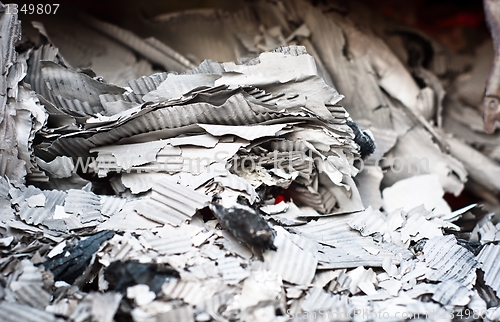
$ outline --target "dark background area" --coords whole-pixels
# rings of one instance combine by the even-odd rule
[[[388,18],[393,19],[418,27],[441,41],[453,50],[460,51],[466,51],[488,37],[487,29],[484,20],[482,0],[358,0]],[[8,3],[17,3],[20,11],[25,4],[47,4],[60,3],[56,16],[66,17],[83,12],[99,18],[133,30],[134,22],[140,19],[146,19],[165,13],[194,9],[213,8],[219,8],[231,11],[240,9],[247,1],[243,0],[191,0],[187,1],[175,0],[166,1],[156,0],[134,1],[110,0],[61,0],[63,1],[43,2],[15,1]],[[18,13],[21,20],[36,20],[42,18],[35,14]],[[315,2],[336,2],[343,6],[349,6],[350,1],[311,0]]]

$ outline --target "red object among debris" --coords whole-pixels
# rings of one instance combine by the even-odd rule
[[[455,195],[449,193],[445,193],[444,198],[449,205],[453,211],[456,210],[463,208],[471,204],[480,202],[480,199],[479,199],[475,196],[466,190],[465,190],[458,196],[453,196]]]
[[[484,14],[480,13],[475,13],[461,12],[454,15],[436,22],[436,27],[441,28],[446,28],[458,26],[473,28],[481,27],[484,23]]]
[[[274,204],[279,204],[281,202],[286,201],[284,196],[279,194],[277,195],[276,195]]]

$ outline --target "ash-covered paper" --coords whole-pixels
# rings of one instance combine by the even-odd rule
[[[137,23],[119,26],[88,15],[42,16],[35,23],[11,13],[13,6],[0,4],[1,75],[0,80],[0,271],[0,320],[7,321],[396,321],[408,319],[451,320],[455,318],[500,320],[499,224],[498,203],[500,167],[497,135],[485,136],[477,108],[485,87],[476,86],[488,77],[483,57],[492,52],[490,43],[477,47],[475,55],[456,54],[419,30],[378,19],[361,19],[378,15],[362,5],[343,6],[296,0],[281,2],[263,0],[243,3],[236,12],[219,9],[192,10],[126,19]],[[127,11],[141,13],[144,4],[137,2]],[[407,65],[409,55],[425,55]]]

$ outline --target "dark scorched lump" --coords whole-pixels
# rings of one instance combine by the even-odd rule
[[[139,284],[143,284],[148,285],[151,290],[156,293],[159,293],[163,284],[167,279],[179,277],[179,273],[174,269],[168,265],[164,264],[148,263],[141,263],[135,260],[123,261],[114,261],[105,269],[104,274],[105,279],[108,281],[110,290],[116,291],[122,293],[126,292],[127,288]]]
[[[362,131],[356,123],[350,120],[347,120],[346,123],[353,131],[355,137],[354,141],[359,145],[361,158],[364,159],[370,155],[375,152],[376,146],[373,137],[366,131]]]
[[[275,232],[269,225],[265,219],[253,209],[245,205],[237,204],[229,208],[226,208],[216,202],[212,202],[209,206],[221,226],[228,231],[239,241],[252,248],[263,250],[269,249],[274,250],[277,248],[274,246]]]

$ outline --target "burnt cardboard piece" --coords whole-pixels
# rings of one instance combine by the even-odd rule
[[[124,262],[116,261],[111,263],[104,271],[104,275],[109,284],[109,289],[117,292],[124,293],[128,287],[140,284],[148,285],[153,292],[158,293],[161,291],[161,287],[166,279],[178,278],[179,274],[176,270],[169,266],[164,264],[148,263],[141,263],[134,260]]]
[[[276,248],[274,245],[275,232],[269,225],[265,219],[253,209],[245,205],[237,204],[229,208],[226,208],[216,202],[209,204],[209,207],[223,228],[229,231],[239,241],[252,248],[256,248],[260,250],[264,250],[268,249],[275,250]]]
[[[92,257],[97,251],[103,242],[112,238],[116,233],[112,231],[102,231],[93,235],[71,247],[64,249],[63,252],[44,262],[44,267],[52,272],[56,281],[61,280],[71,284],[84,272],[89,264]]]

